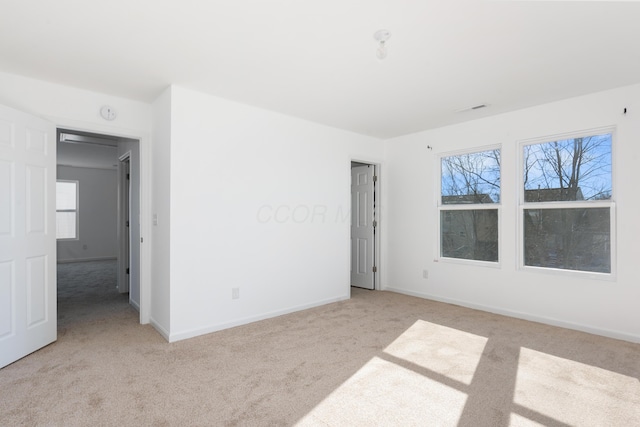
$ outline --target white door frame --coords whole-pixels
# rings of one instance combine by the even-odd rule
[[[370,165],[375,167],[375,173],[377,180],[374,186],[375,214],[375,219],[377,223],[374,236],[374,262],[377,269],[374,275],[374,290],[382,290],[382,268],[381,264],[382,256],[381,257],[382,249],[381,241],[382,229],[381,225],[382,223],[382,201],[381,182],[382,170],[381,163],[374,161],[355,158],[351,158],[349,164],[349,176],[351,176],[351,169],[352,163],[359,163],[365,165]],[[349,179],[349,199],[351,204],[351,182]],[[349,293],[351,289],[351,277],[349,276],[348,285],[349,283]],[[349,243],[351,239],[351,227],[349,227]],[[349,251],[350,263],[351,261],[351,248]]]
[[[140,213],[140,234],[141,238],[140,251],[140,315],[139,319],[141,324],[148,324],[150,320],[151,294],[151,221],[147,219],[151,218],[151,156],[150,135],[142,133],[123,133],[122,129],[106,126],[102,126],[65,120],[52,120],[57,128],[63,128],[72,131],[87,132],[115,136],[139,141]]]
[[[130,195],[130,180],[128,176],[130,167],[131,151],[127,151],[126,153],[119,157],[118,170],[118,228],[117,232],[118,236],[118,290],[121,294],[129,292],[130,286],[130,278],[128,268],[130,268],[131,248],[130,220],[131,220],[129,199]]]

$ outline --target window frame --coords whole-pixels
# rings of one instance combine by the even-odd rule
[[[518,141],[518,164],[516,169],[518,174],[517,219],[518,228],[517,239],[517,268],[521,271],[569,276],[577,278],[584,278],[615,281],[617,273],[617,251],[616,198],[616,172],[615,149],[617,137],[615,125],[606,127],[596,128],[527,139]],[[524,173],[524,146],[542,144],[557,141],[605,134],[611,134],[611,198],[606,200],[560,201],[534,202],[525,202]],[[526,210],[567,209],[593,209],[596,208],[609,208],[610,224],[609,236],[610,246],[610,273],[549,267],[525,265],[525,232],[524,215]]]
[[[79,240],[79,180],[60,179],[56,179],[56,187],[58,183],[74,183],[75,185],[76,209],[57,209],[57,199],[56,202],[56,230],[57,228],[57,216],[58,212],[75,212],[75,237],[65,238],[61,238],[57,237],[57,230],[56,233],[56,241],[75,241]],[[56,188],[56,198],[57,196],[57,186]]]
[[[435,168],[437,185],[436,186],[436,234],[435,261],[442,262],[478,266],[492,268],[501,268],[502,258],[502,212],[503,190],[502,186],[503,172],[503,149],[502,144],[491,144],[493,145],[479,146],[471,148],[438,153],[437,158],[437,167]],[[499,168],[500,178],[500,200],[496,203],[447,204],[442,203],[442,158],[451,157],[484,152],[493,150],[499,150],[500,154],[500,164]],[[490,261],[448,257],[442,255],[442,212],[453,211],[464,211],[467,210],[495,210],[497,213],[497,240],[498,244],[497,253],[497,261]]]

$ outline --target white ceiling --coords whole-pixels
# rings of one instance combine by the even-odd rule
[[[640,2],[400,0],[118,0],[102,1],[70,0],[2,0],[0,19],[0,67],[2,71],[149,102],[171,83],[366,135],[387,138],[565,98],[640,82]],[[391,31],[387,60],[376,60],[373,33],[382,27]],[[462,108],[484,103],[490,106],[486,109],[455,113]]]

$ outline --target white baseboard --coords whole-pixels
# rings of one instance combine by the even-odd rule
[[[171,342],[175,342],[214,332],[258,321],[307,309],[349,299],[349,295],[333,298],[306,304],[270,312],[259,315],[238,319],[233,321],[185,331],[170,334],[168,341]]]
[[[169,332],[165,329],[157,322],[151,317],[149,322],[160,335],[166,340],[170,342],[169,336]]]
[[[60,264],[65,263],[85,262],[94,261],[116,260],[117,260],[117,257],[94,257],[92,258],[88,258],[66,259],[58,259],[56,262]]]
[[[140,307],[139,303],[135,301],[130,299],[129,301],[130,305],[134,307],[139,313],[140,311]]]
[[[553,318],[535,315],[529,313],[521,312],[459,300],[406,290],[386,286],[384,290],[421,298],[465,307],[516,318],[579,331],[635,343],[640,343],[640,336],[617,331],[594,327],[592,326],[565,321]]]

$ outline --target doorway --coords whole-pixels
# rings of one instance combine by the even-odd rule
[[[379,289],[378,278],[379,250],[379,234],[378,219],[379,215],[378,196],[378,166],[374,164],[352,161],[351,166],[351,275],[350,279],[351,286],[370,290]]]
[[[110,135],[65,129],[57,129],[57,161],[58,179],[61,174],[79,175],[79,188],[78,211],[79,233],[76,241],[62,242],[58,241],[58,261],[98,261],[112,259],[117,264],[116,283],[117,291],[122,294],[126,294],[129,303],[140,312],[140,173],[139,140]]]
[[[30,114],[0,104],[0,262],[0,368],[55,341],[58,335],[57,280],[57,254],[69,255],[67,259],[82,258],[104,258],[100,251],[90,252],[101,248],[100,238],[94,248],[77,237],[84,218],[98,217],[100,222],[116,221],[117,212],[84,211],[76,199],[85,180],[78,180],[78,185],[64,186],[66,197],[61,197],[65,202],[58,209],[57,196],[58,160],[65,158],[58,146],[66,129],[57,129],[53,123]],[[96,161],[90,156],[85,156],[87,147],[98,147],[108,150],[131,149],[131,214],[136,219],[131,223],[137,227],[137,234],[131,233],[131,267],[145,267],[139,315],[140,323],[149,323],[150,292],[149,273],[149,247],[141,251],[140,226],[144,225],[145,235],[149,235],[149,223],[141,221],[141,210],[146,214],[149,209],[149,182],[146,175],[141,180],[140,165],[146,173],[149,169],[149,144],[140,144],[140,140],[69,130],[65,136],[64,147],[75,145],[85,148],[84,152],[77,152],[66,161]],[[58,216],[66,226],[64,236],[71,245],[68,252],[57,251]],[[70,275],[84,285],[83,274],[76,271]],[[106,168],[118,166],[117,157]],[[118,295],[114,280],[113,285],[107,286]],[[115,258],[111,250],[111,263],[115,268]],[[139,275],[137,281],[138,289],[141,284]],[[114,183],[111,191],[117,191]],[[103,183],[99,178],[93,182]]]

